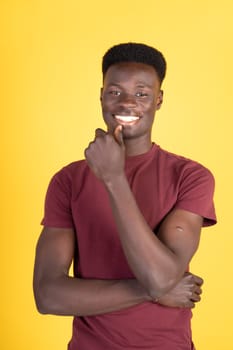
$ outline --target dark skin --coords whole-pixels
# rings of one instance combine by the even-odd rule
[[[136,203],[124,173],[125,156],[146,153],[152,145],[151,138],[151,130],[156,110],[160,108],[163,96],[157,75],[153,68],[144,64],[128,63],[111,66],[106,74],[101,92],[101,99],[103,114],[108,131],[97,129],[95,139],[85,151],[86,160],[92,171],[104,184],[109,196],[114,217],[123,249],[129,264],[136,278],[127,280],[87,280],[69,276],[69,269],[74,257],[75,245],[75,232],[71,229],[45,227],[42,232],[37,245],[34,274],[34,292],[38,310],[42,313],[81,316],[101,314],[126,308],[144,302],[148,302],[156,300],[161,304],[172,307],[194,307],[196,302],[200,301],[201,287],[203,280],[199,277],[185,272],[190,261],[198,246],[202,222],[202,218],[197,215],[181,210],[176,210],[170,213],[161,226],[157,238],[145,221]],[[115,120],[115,114],[122,115],[140,116],[138,120],[130,125]]]

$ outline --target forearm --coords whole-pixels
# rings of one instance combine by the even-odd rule
[[[84,316],[101,314],[119,310],[150,300],[150,298],[145,291],[136,280],[88,280],[75,278],[64,275],[55,279],[40,282],[40,288],[36,294],[37,305],[38,309],[41,313],[50,314],[74,316]]]
[[[113,213],[124,252],[131,268],[139,282],[143,285],[150,295],[154,298],[164,294],[172,288],[180,279],[184,272],[183,268],[180,266],[175,254],[158,239],[146,222],[138,207],[125,176],[121,176],[106,183],[106,187],[109,194]]]

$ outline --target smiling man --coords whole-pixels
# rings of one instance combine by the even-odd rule
[[[156,111],[161,107],[163,100],[161,85],[167,71],[164,56],[157,50],[144,44],[128,43],[112,47],[103,57],[103,86],[101,90],[101,101],[103,116],[108,131],[97,129],[95,138],[85,151],[85,159],[66,166],[53,177],[47,192],[43,223],[44,227],[37,246],[34,276],[34,290],[37,307],[41,313],[74,316],[72,338],[68,346],[69,350],[132,350],[136,348],[148,350],[194,350],[190,328],[191,310],[200,299],[202,279],[188,272],[188,265],[198,247],[202,227],[214,224],[216,220],[213,202],[214,180],[209,170],[198,163],[164,150],[151,140],[152,127]],[[74,261],[74,278],[68,275],[71,262]]]

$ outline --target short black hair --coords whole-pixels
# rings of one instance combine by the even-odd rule
[[[166,74],[166,61],[162,53],[158,50],[150,46],[140,43],[128,42],[130,43],[123,43],[116,45],[112,47],[107,51],[103,57],[102,64],[102,72],[104,77],[109,67],[112,65],[123,62],[134,62],[143,63],[152,66],[155,70],[160,80],[161,84]]]

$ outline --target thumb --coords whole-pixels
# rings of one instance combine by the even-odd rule
[[[122,125],[119,125],[115,128],[114,133],[114,137],[116,141],[120,146],[124,146],[124,143],[122,129],[123,129]]]

